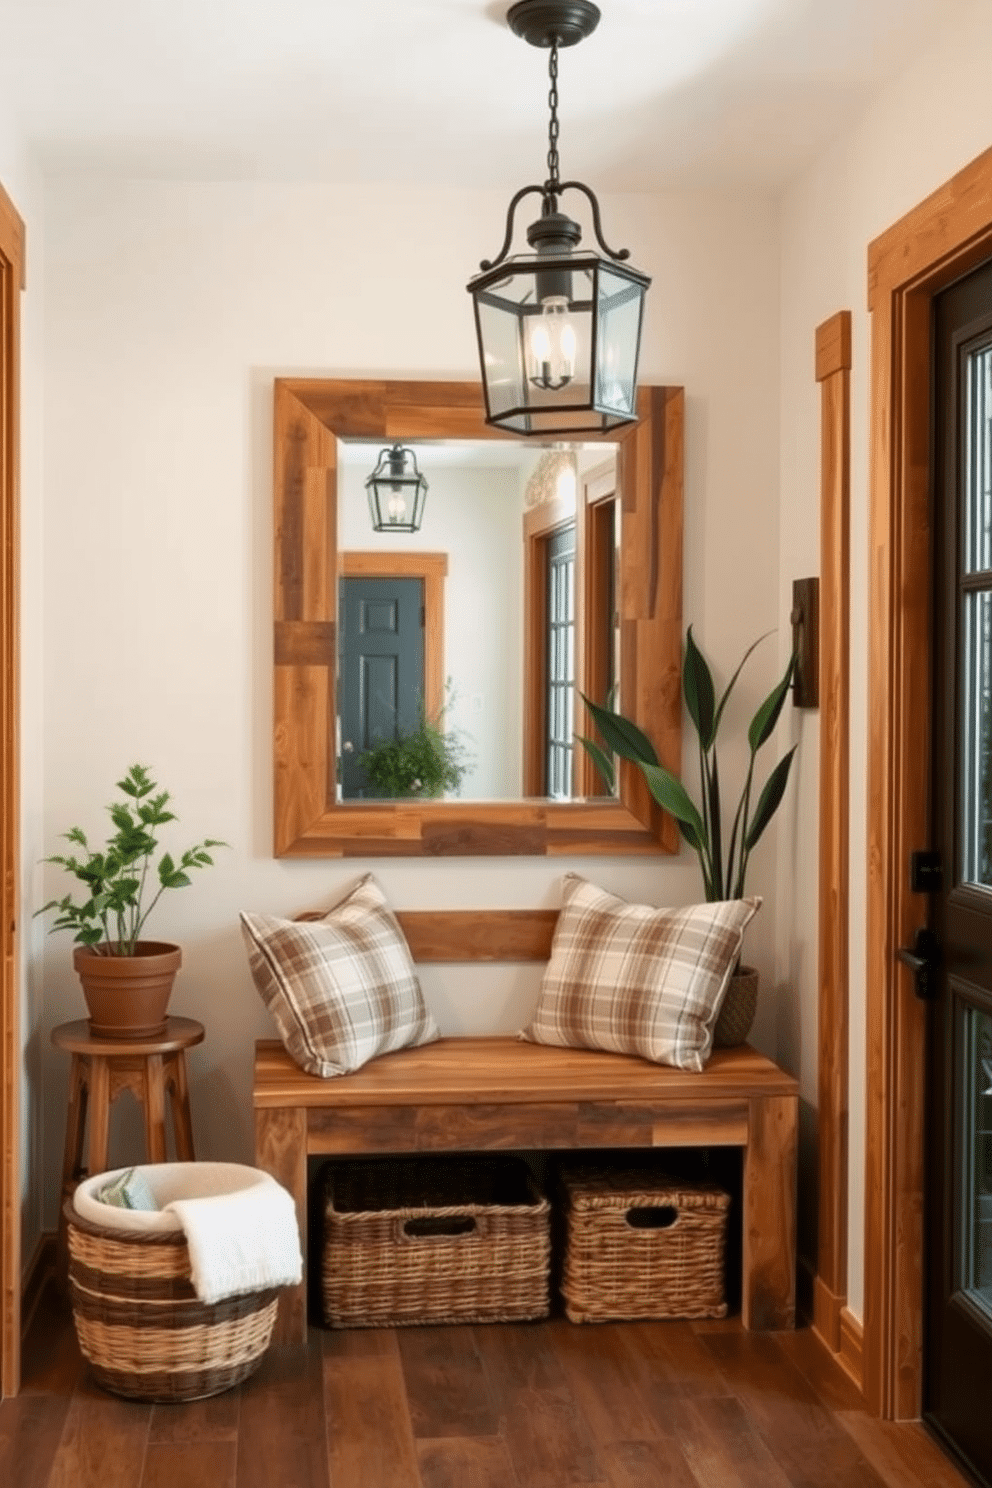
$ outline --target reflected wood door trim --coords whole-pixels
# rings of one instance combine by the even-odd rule
[[[522,518],[524,618],[523,671],[523,736],[522,780],[525,797],[541,797],[544,792],[546,777],[545,747],[548,734],[548,619],[549,541],[553,534],[576,516],[574,506],[561,498],[553,498],[526,510]],[[576,523],[575,573],[577,590],[582,567],[583,530],[581,523]],[[581,689],[581,678],[576,679]]]
[[[849,547],[851,313],[845,309],[818,326],[816,333],[816,373],[821,399],[820,597],[821,611],[819,663],[821,714],[819,801],[820,825],[818,893],[818,1229],[814,1299],[814,1327],[835,1355],[841,1348],[841,1313],[847,1297],[848,1137],[849,745]]]
[[[910,891],[906,866],[910,849],[928,845],[929,721],[932,667],[929,600],[932,547],[930,500],[930,311],[935,294],[992,254],[992,151],[988,149],[868,246],[868,285],[871,320],[871,389],[869,570],[869,674],[866,1000],[867,1004],[864,1387],[871,1408],[887,1418],[912,1419],[921,1413],[922,1389],[925,1008],[914,996],[911,977],[896,962],[895,948],[910,941],[922,914],[919,897]]]
[[[442,719],[445,700],[445,636],[444,627],[445,605],[444,583],[449,567],[447,553],[378,551],[345,551],[340,554],[340,573],[342,577],[415,578],[422,581],[424,604],[424,695],[428,718]]]
[[[595,703],[606,704],[612,657],[615,652],[618,588],[612,577],[616,559],[615,528],[615,505],[617,493],[617,472],[615,462],[609,461],[585,473],[582,483],[583,537],[582,598],[583,614],[606,617],[606,623],[583,629],[582,689]],[[576,752],[574,771],[577,793],[586,797],[606,794],[606,787],[586,750],[580,747]]]
[[[0,800],[0,1080],[0,1391],[0,1396],[17,1394],[20,1383],[21,1307],[21,1215],[19,1077],[22,1060],[18,1011],[17,955],[18,881],[20,872],[19,771],[19,457],[20,295],[25,286],[25,226],[8,195],[0,185],[0,553]]]
[[[677,825],[654,802],[638,769],[624,761],[619,798],[563,803],[540,799],[494,803],[407,801],[358,805],[337,803],[334,713],[336,654],[328,640],[337,621],[337,436],[391,440],[445,437],[499,439],[507,437],[485,425],[479,384],[278,378],[274,386],[274,855],[332,858],[388,856],[646,854],[678,851]],[[647,387],[638,392],[639,422],[604,441],[617,445],[626,569],[621,587],[622,687],[628,710],[653,740],[663,763],[677,775],[681,764],[682,507],[684,394],[680,387]],[[287,656],[288,637],[299,650]]]

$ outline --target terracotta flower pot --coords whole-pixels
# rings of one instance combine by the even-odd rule
[[[714,1047],[734,1047],[746,1042],[755,1016],[758,992],[759,975],[757,969],[741,964],[730,980],[717,1020],[714,1032]]]
[[[97,1037],[127,1039],[154,1038],[164,1032],[167,1008],[176,974],[181,964],[181,948],[173,944],[153,941],[138,941],[133,956],[101,955],[94,948],[79,946],[73,951],[73,962],[81,982],[90,1017],[91,1032]]]

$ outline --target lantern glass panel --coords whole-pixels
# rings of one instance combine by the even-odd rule
[[[618,416],[631,416],[634,412],[637,365],[645,291],[645,286],[603,265],[599,277],[599,316],[600,332],[597,350],[596,385],[596,407]]]

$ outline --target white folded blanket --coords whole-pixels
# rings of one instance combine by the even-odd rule
[[[185,1233],[190,1257],[192,1283],[199,1299],[211,1304],[234,1294],[299,1283],[302,1276],[302,1259],[294,1204],[291,1195],[266,1174],[253,1188],[231,1194],[174,1200],[165,1207],[177,1216]]]
[[[198,1297],[209,1304],[240,1293],[299,1283],[302,1278],[302,1256],[294,1202],[289,1192],[264,1171],[235,1164],[194,1162],[143,1166],[141,1170],[161,1208],[152,1213],[114,1209],[95,1200],[96,1187],[116,1175],[106,1174],[84,1181],[76,1191],[75,1206],[84,1217],[112,1228],[148,1230],[183,1228],[189,1251],[192,1283]]]

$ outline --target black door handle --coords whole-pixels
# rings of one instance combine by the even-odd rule
[[[936,975],[940,962],[940,950],[938,936],[925,926],[917,930],[912,948],[902,947],[897,948],[897,958],[913,973],[915,995],[922,1000],[933,1000],[939,995]]]

